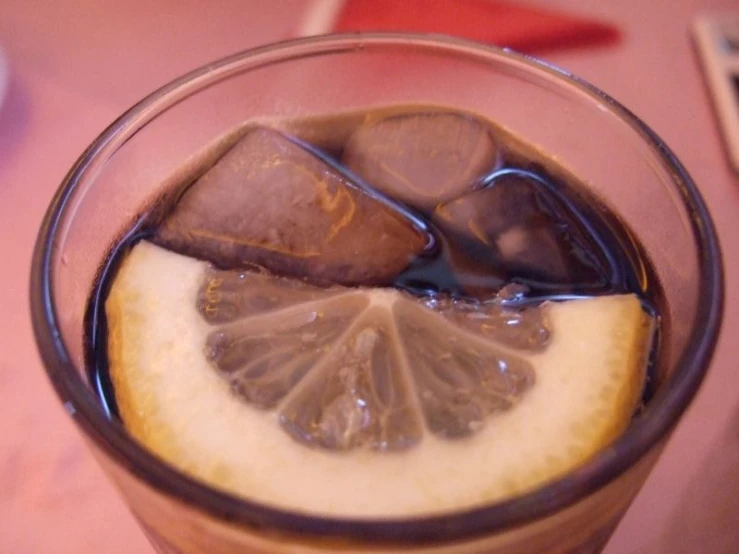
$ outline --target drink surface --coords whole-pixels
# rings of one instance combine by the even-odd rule
[[[381,517],[443,512],[488,503],[524,493],[575,468],[623,432],[640,401],[655,323],[655,293],[648,266],[627,230],[572,175],[507,131],[472,114],[428,106],[397,106],[296,120],[250,122],[213,148],[212,165],[199,167],[160,198],[144,224],[116,247],[90,304],[90,363],[103,401],[137,439],[179,469],[210,484],[254,500],[299,511],[337,515]]]

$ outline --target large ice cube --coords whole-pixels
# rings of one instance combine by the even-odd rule
[[[398,211],[364,193],[325,162],[280,132],[266,128],[256,128],[248,133],[210,169],[185,191],[172,212],[157,229],[154,242],[178,252],[207,260],[222,268],[240,268],[256,263],[276,273],[310,278],[318,282],[328,281],[345,284],[372,284],[385,282],[404,269],[412,258],[423,250],[429,241],[426,234]]]
[[[366,124],[355,131],[344,147],[343,163],[363,178],[372,186],[394,198],[418,209],[431,211],[437,205],[457,197],[478,185],[482,176],[493,170],[498,157],[497,149],[489,130],[482,122],[467,115],[450,112],[429,112],[395,115]]]
[[[471,258],[470,265],[483,265],[495,268],[508,281],[515,279],[536,286],[558,285],[589,286],[604,283],[607,275],[604,255],[595,237],[590,235],[582,220],[549,185],[545,184],[538,178],[522,172],[503,173],[487,187],[467,194],[435,209],[434,221],[446,234],[452,245],[453,255]]]

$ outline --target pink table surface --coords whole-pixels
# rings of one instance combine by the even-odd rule
[[[5,0],[0,11],[0,47],[6,50],[11,72],[8,99],[0,109],[0,303],[0,407],[0,553],[101,553],[152,554],[152,550],[116,493],[86,450],[79,435],[59,405],[41,367],[32,338],[27,289],[32,244],[47,203],[68,168],[94,136],[128,106],[154,88],[196,66],[244,48],[290,36],[310,4],[300,0],[145,1],[69,0],[56,2]],[[610,542],[606,554],[739,553],[739,247],[739,179],[727,166],[713,113],[688,36],[689,21],[701,10],[739,8],[735,1],[673,0],[589,2],[529,0],[531,4],[561,7],[614,22],[625,32],[623,42],[613,47],[555,53],[547,57],[608,91],[651,125],[673,148],[701,188],[718,227],[726,260],[727,294],[724,330],[707,380],[649,480]]]

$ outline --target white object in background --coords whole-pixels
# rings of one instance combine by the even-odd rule
[[[340,12],[344,5],[345,0],[314,0],[309,7],[297,31],[297,36],[309,36],[325,34],[331,32]]]
[[[700,60],[703,66],[706,81],[713,97],[716,112],[726,145],[728,155],[731,163],[737,172],[739,172],[739,12],[734,13],[716,14],[699,16],[694,22],[693,33]]]

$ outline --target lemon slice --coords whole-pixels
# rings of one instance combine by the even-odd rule
[[[297,511],[338,516],[384,517],[438,513],[496,501],[530,490],[573,469],[609,443],[626,428],[640,397],[653,323],[633,294],[547,304],[513,317],[520,331],[495,331],[501,312],[484,305],[478,309],[415,299],[392,289],[320,288],[254,271],[230,276],[213,270],[205,263],[141,242],[132,249],[116,276],[106,303],[110,371],[121,417],[132,434],[158,456],[197,479],[252,500]]]

